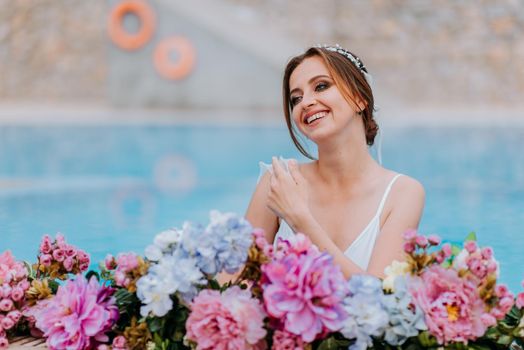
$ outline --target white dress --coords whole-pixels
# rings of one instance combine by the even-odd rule
[[[346,250],[343,254],[352,260],[357,265],[364,270],[367,270],[376,240],[380,232],[380,217],[389,193],[394,183],[402,174],[396,174],[386,188],[375,214],[369,223]],[[275,237],[274,241],[276,244],[278,238],[287,239],[293,235],[294,233],[290,226],[285,221],[280,219],[280,225]],[[271,165],[260,162],[260,177],[267,171],[272,171],[272,167]],[[281,158],[280,160],[287,170],[287,162],[290,160],[285,160]]]

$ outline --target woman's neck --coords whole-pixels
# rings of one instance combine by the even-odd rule
[[[325,146],[319,146],[319,156],[316,164],[319,177],[328,187],[335,188],[345,188],[349,189],[354,185],[358,185],[363,178],[369,178],[378,172],[381,168],[371,156],[365,143],[356,144],[354,143],[341,148],[340,145]]]

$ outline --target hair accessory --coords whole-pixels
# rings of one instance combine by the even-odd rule
[[[315,47],[324,49],[329,51],[336,52],[344,56],[352,62],[360,71],[364,76],[366,80],[372,89],[373,77],[368,73],[367,69],[361,60],[357,57],[347,50],[343,48],[337,43],[335,46],[325,45],[316,45]]]

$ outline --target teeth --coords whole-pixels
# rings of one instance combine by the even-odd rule
[[[306,124],[309,124],[314,121],[321,118],[326,116],[326,112],[320,112],[311,116],[306,119]]]

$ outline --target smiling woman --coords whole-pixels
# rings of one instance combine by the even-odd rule
[[[382,277],[386,266],[394,260],[403,260],[402,235],[407,229],[417,229],[424,205],[424,190],[418,181],[382,167],[370,155],[368,149],[374,142],[379,127],[373,117],[374,101],[370,75],[361,60],[354,54],[338,46],[309,48],[304,54],[292,58],[285,69],[283,85],[284,114],[290,135],[298,150],[313,162],[298,165],[295,161],[279,161],[274,158],[269,171],[263,175],[254,193],[246,214],[247,219],[254,225],[264,229],[269,240],[288,238],[296,232],[303,232],[321,249],[331,254],[346,276],[365,272]],[[307,152],[298,139],[299,132],[317,145],[318,155],[316,159]]]

